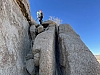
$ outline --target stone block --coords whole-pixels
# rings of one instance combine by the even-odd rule
[[[26,68],[28,72],[32,75],[36,74],[35,73],[35,71],[34,60],[32,59],[30,59],[26,61]]]
[[[30,27],[30,31],[32,40],[34,40],[36,36],[36,29],[35,25],[33,25]]]
[[[37,28],[37,32],[40,33],[44,31],[44,29],[42,25],[41,25]]]
[[[34,56],[34,64],[35,66],[39,66],[39,60],[40,56],[39,53],[36,53]]]

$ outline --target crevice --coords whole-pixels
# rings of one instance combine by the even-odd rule
[[[35,75],[39,75],[39,66],[35,66]]]
[[[60,55],[59,46],[58,39],[58,35],[57,31],[58,32],[56,27],[55,40],[55,53],[56,65],[56,74],[54,75],[63,75],[62,72],[60,62]]]
[[[29,14],[28,14],[25,6],[22,2],[22,0],[16,0],[16,1],[18,4],[21,10],[23,15],[27,20],[29,23],[31,21],[29,17]]]
[[[71,73],[70,66],[68,58],[68,54],[69,55],[67,51],[68,48],[67,47],[64,39],[65,39],[63,35],[63,37],[59,36],[59,33],[58,36],[58,43],[59,41],[58,46],[59,50],[58,48],[59,53],[58,51],[59,56],[56,56],[59,58],[59,62],[58,60],[59,64],[61,73],[61,75],[67,75],[65,74],[70,75]],[[59,32],[59,27],[58,29],[58,34]],[[67,42],[67,41],[66,40],[66,42]],[[59,74],[58,73],[58,75],[59,75]]]
[[[30,26],[28,26],[28,34],[30,42],[31,42],[32,39],[30,31]]]

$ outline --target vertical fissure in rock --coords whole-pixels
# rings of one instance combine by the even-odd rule
[[[30,21],[30,17],[28,16],[27,9],[26,9],[24,4],[23,4],[22,0],[16,0],[16,1],[18,4],[21,10],[23,15],[27,20],[28,21]]]
[[[60,55],[59,46],[58,39],[58,35],[57,31],[58,32],[56,27],[55,38],[55,53],[56,65],[55,63],[56,67],[56,74],[54,75],[62,75],[62,71],[60,67]]]
[[[39,66],[35,66],[35,74],[33,75],[39,75]]]

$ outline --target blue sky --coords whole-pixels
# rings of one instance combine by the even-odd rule
[[[70,24],[75,31],[76,33],[80,35],[81,39],[92,52],[94,54],[100,54],[100,0],[29,0],[30,2],[31,14],[35,21],[36,19],[36,13],[38,10],[42,10],[44,14],[44,19],[42,20],[48,20],[49,16],[54,16],[60,18],[62,21],[62,23],[66,23]]]

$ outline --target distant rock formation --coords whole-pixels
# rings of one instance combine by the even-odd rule
[[[95,55],[95,56],[99,63],[100,63],[100,55]]]
[[[36,23],[32,18],[30,14],[30,9],[28,0],[1,0],[0,5],[0,75],[100,75],[100,65],[99,63],[91,52],[88,48],[81,40],[79,35],[72,29],[70,25],[66,24],[62,24],[59,26],[54,22],[49,20],[42,23],[42,25]]]

